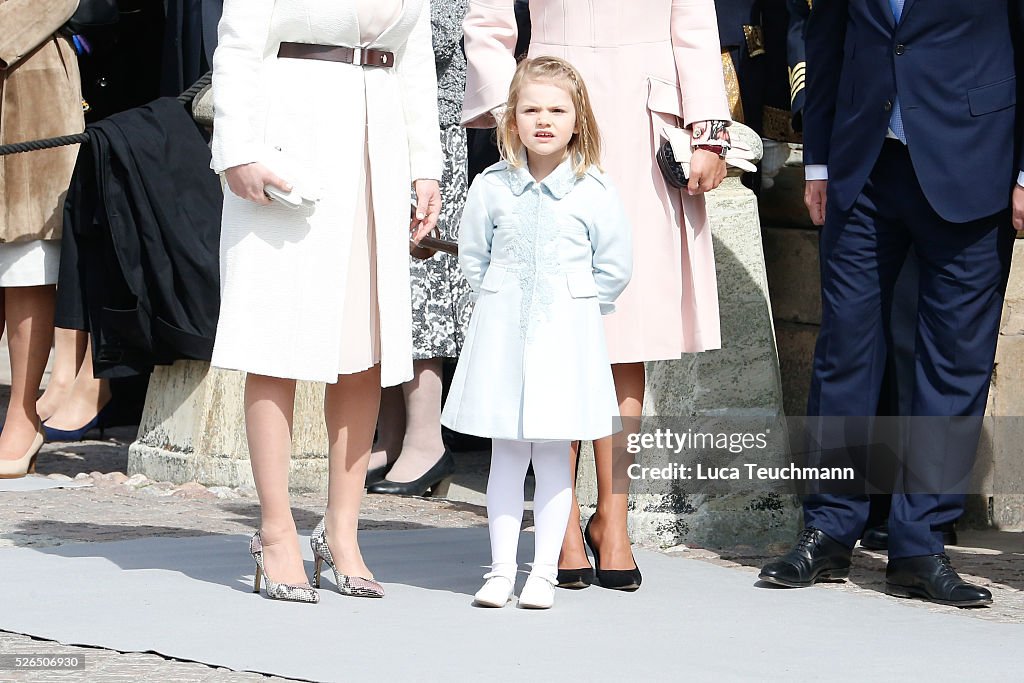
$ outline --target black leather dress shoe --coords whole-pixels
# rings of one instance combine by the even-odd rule
[[[381,494],[442,497],[446,496],[451,478],[455,471],[455,462],[452,453],[446,449],[440,459],[426,472],[418,479],[408,482],[396,482],[386,479],[367,487],[367,493]]]
[[[887,523],[883,523],[877,526],[867,528],[863,533],[860,543],[861,547],[871,550],[879,551],[888,549],[889,531]],[[958,545],[958,539],[955,527],[955,523],[951,522],[939,527],[942,532],[942,540],[944,545],[949,546]]]
[[[952,567],[949,557],[944,553],[939,554],[889,560],[886,573],[886,593],[897,597],[920,598],[939,604],[961,607],[974,607],[987,605],[992,602],[992,594],[986,589],[969,583],[963,580]]]
[[[778,559],[765,565],[759,575],[760,580],[783,586],[797,588],[810,586],[819,581],[839,581],[848,578],[851,560],[852,550],[836,541],[819,529],[808,527],[802,531],[797,543],[790,552]]]

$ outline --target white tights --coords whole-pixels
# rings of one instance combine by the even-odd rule
[[[535,554],[532,572],[555,582],[557,575],[557,563],[572,504],[571,486],[572,482],[568,441],[531,442],[494,439],[492,443],[492,455],[486,496],[492,558],[492,574],[507,577],[514,583],[517,569],[517,550],[524,509],[524,483],[528,468],[532,459],[536,483],[534,501],[535,535]]]

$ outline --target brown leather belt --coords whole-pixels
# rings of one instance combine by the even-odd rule
[[[364,48],[359,48],[286,42],[281,42],[278,54],[278,58],[299,59],[310,59],[345,63],[367,67],[390,68],[395,65],[395,58],[393,52]]]

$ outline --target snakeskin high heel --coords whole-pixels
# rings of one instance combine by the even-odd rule
[[[310,540],[315,560],[315,572],[313,578],[313,586],[320,588],[320,577],[324,561],[333,570],[338,592],[344,595],[356,597],[379,598],[384,597],[384,589],[379,583],[371,579],[347,575],[339,573],[327,542],[325,527],[325,519],[322,519],[312,533]]]
[[[258,530],[253,536],[250,542],[250,552],[256,563],[253,588],[254,593],[260,593],[261,578],[265,578],[267,596],[272,599],[310,603],[318,603],[319,595],[315,589],[307,585],[282,584],[276,582],[266,573],[263,563],[263,546],[260,533]]]

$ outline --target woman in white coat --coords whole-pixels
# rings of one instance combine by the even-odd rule
[[[222,306],[213,358],[215,366],[246,371],[245,406],[247,439],[263,516],[250,548],[257,565],[256,590],[265,572],[270,597],[316,602],[316,592],[307,585],[287,493],[295,380],[325,381],[325,417],[328,429],[330,468],[327,513],[311,539],[318,570],[324,561],[334,570],[338,589],[345,594],[378,597],[384,594],[363,561],[356,537],[361,496],[382,386],[395,385],[412,378],[411,320],[408,256],[409,230],[417,240],[433,228],[441,206],[438,185],[442,168],[428,2],[424,0],[226,0],[214,62],[213,170],[224,173],[230,190],[225,195],[221,249]],[[418,200],[410,229],[410,183]]]

